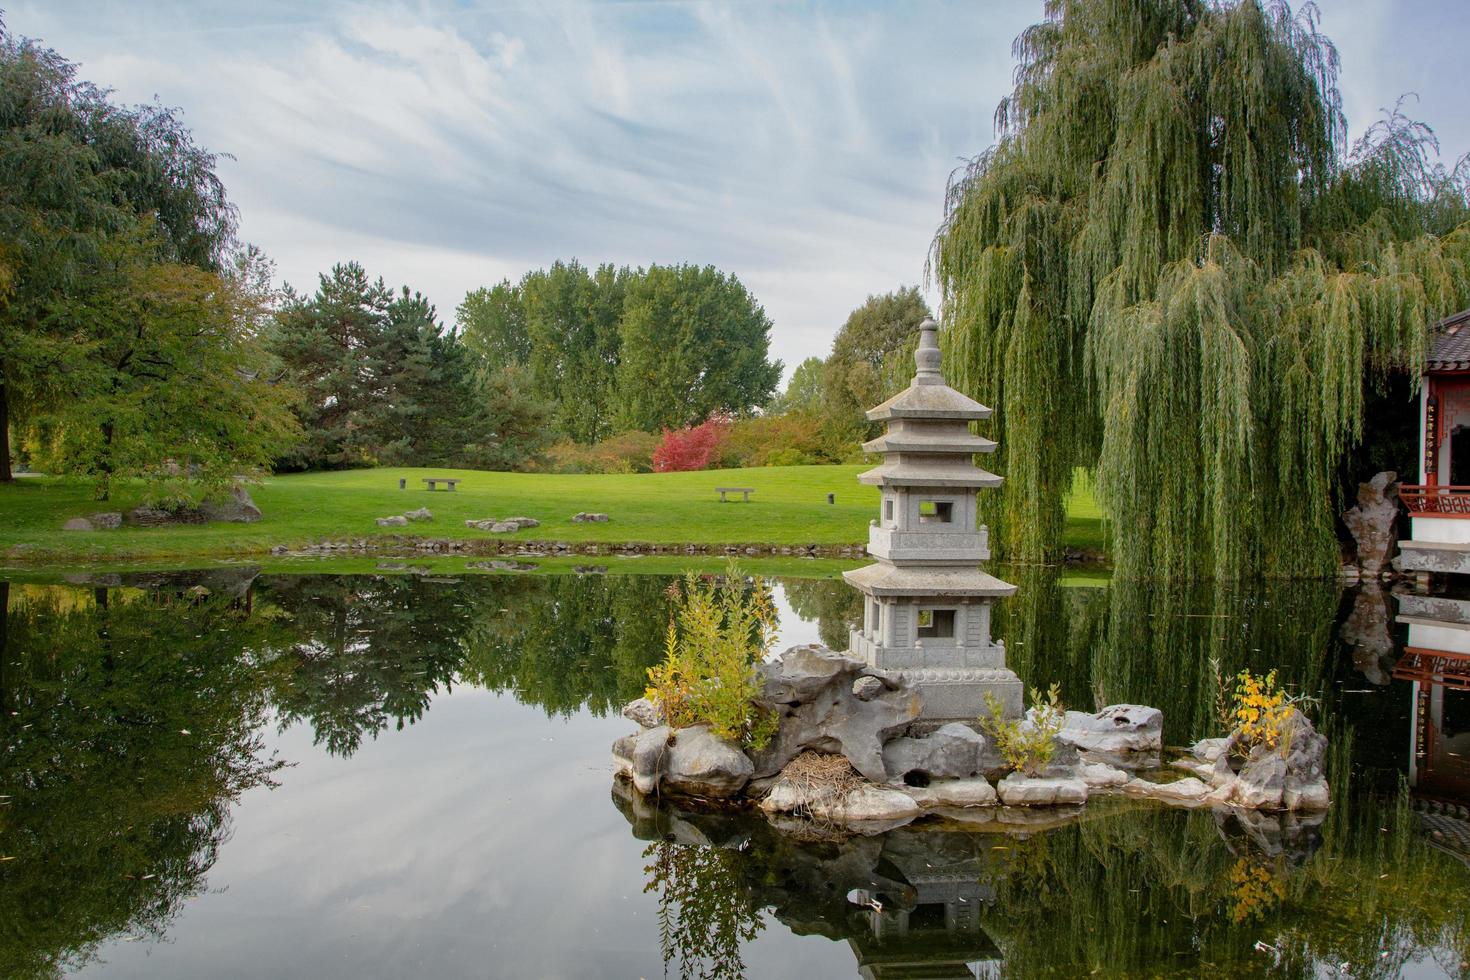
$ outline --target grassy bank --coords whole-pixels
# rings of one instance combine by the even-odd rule
[[[250,489],[265,518],[254,524],[220,524],[65,533],[61,526],[70,518],[105,510],[126,510],[139,502],[141,490],[122,485],[107,504],[93,501],[87,482],[29,477],[0,487],[0,553],[9,562],[156,561],[262,555],[277,545],[295,549],[323,541],[413,535],[435,538],[662,544],[844,545],[863,542],[878,507],[877,489],[859,485],[855,478],[864,466],[778,467],[662,474],[566,475],[391,468],[278,476]],[[1069,515],[1067,545],[1098,553],[1103,546],[1099,515],[1086,487],[1080,487]],[[542,526],[502,536],[464,527],[464,520],[525,515],[540,520]],[[378,528],[374,518],[430,507],[435,520],[402,528]],[[719,502],[715,487],[754,487],[751,503]],[[456,477],[462,481],[454,493],[423,490],[423,476]],[[577,511],[606,512],[608,523],[575,524],[570,520]],[[399,479],[407,480],[408,490],[398,490]]]

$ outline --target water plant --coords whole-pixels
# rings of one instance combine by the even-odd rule
[[[994,740],[998,750],[1011,768],[1028,776],[1041,776],[1053,757],[1056,737],[1063,727],[1066,711],[1059,699],[1060,687],[1054,683],[1048,689],[1044,698],[1038,689],[1032,687],[1030,694],[1032,711],[1030,719],[1006,719],[1003,704],[988,691],[985,695],[986,714],[979,719],[982,730]]]
[[[664,660],[649,669],[646,696],[661,707],[665,718],[676,728],[705,723],[717,737],[757,748],[763,747],[774,733],[779,722],[773,713],[756,703],[762,689],[758,668],[775,638],[778,620],[770,584],[759,576],[747,580],[736,562],[730,561],[723,576],[702,578],[692,573],[668,590],[675,605],[667,626]]]

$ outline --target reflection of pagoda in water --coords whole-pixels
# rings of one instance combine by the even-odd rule
[[[1408,642],[1392,673],[1395,679],[1412,682],[1411,706],[1412,743],[1409,761],[1409,781],[1414,794],[1421,799],[1465,805],[1470,802],[1470,599],[1418,594],[1401,594],[1397,621],[1408,625]]]
[[[848,943],[857,961],[859,975],[872,980],[973,978],[993,973],[1002,953],[980,924],[980,907],[994,900],[992,888],[981,883],[993,879],[1004,856],[967,834],[904,827],[876,837],[812,839],[812,825],[798,820],[793,826],[806,832],[792,837],[764,820],[733,812],[683,810],[674,803],[643,797],[621,781],[614,783],[613,802],[630,822],[634,836],[660,847],[721,850],[733,855],[725,867],[739,872],[697,883],[700,890],[722,892],[720,905],[767,909],[796,935],[821,935]]]

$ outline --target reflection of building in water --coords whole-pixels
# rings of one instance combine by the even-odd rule
[[[1000,951],[980,926],[979,904],[995,900],[993,889],[980,885],[977,867],[940,873],[926,869],[903,873],[914,889],[910,900],[897,906],[885,905],[881,896],[858,890],[852,897],[858,903],[872,903],[867,916],[868,931],[853,934],[847,939],[858,961],[859,976],[873,980],[888,978],[925,978],[931,980],[980,977],[1002,961]]]
[[[1412,594],[1400,594],[1398,621],[1408,625],[1408,644],[1393,671],[1394,678],[1412,682],[1412,742],[1409,763],[1409,781],[1414,794],[1421,799],[1465,805],[1470,803],[1470,706],[1470,599]]]

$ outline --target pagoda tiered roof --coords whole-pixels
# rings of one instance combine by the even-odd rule
[[[860,474],[857,479],[860,483],[881,486],[991,488],[1000,486],[1003,480],[996,475],[973,465],[966,457],[913,460],[899,456]]]
[[[974,567],[946,567],[904,566],[880,562],[843,573],[845,581],[864,592],[881,597],[1005,597],[1017,592],[1017,586],[1003,581]]]
[[[957,426],[948,431],[938,428],[890,430],[882,435],[863,444],[863,451],[870,453],[936,453],[969,454],[994,452],[998,445],[994,441],[972,433],[968,429]]]
[[[921,383],[917,377],[914,384],[866,413],[868,420],[885,421],[891,419],[947,419],[975,421],[989,419],[993,411],[986,406],[941,383]]]

